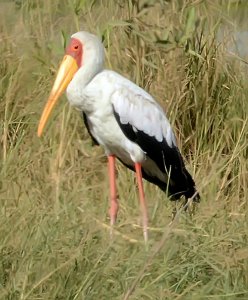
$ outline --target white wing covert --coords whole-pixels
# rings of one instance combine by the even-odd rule
[[[168,120],[165,115],[162,109],[153,99],[149,94],[143,92],[142,94],[138,93],[136,94],[131,90],[125,88],[116,90],[112,95],[111,100],[115,114],[118,114],[119,122],[123,125],[131,125],[134,132],[140,131],[146,134],[151,137],[154,137],[160,144],[164,139],[169,147],[176,147],[176,142],[174,134]]]

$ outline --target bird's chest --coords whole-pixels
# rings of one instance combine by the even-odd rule
[[[95,112],[87,116],[88,120],[89,129],[98,142],[103,146],[107,155],[114,154],[127,164],[131,164],[132,160],[142,161],[145,156],[143,152],[139,146],[128,140],[120,128],[113,114],[111,106],[111,109],[99,112]]]
[[[92,107],[92,106],[94,103],[94,101],[92,101],[91,97],[90,97],[86,94],[79,88],[76,87],[71,84],[72,85],[69,85],[66,92],[68,100],[71,106],[75,107],[76,108],[81,111],[86,111],[94,109]]]
[[[124,141],[125,137],[118,125],[113,114],[112,106],[110,102],[104,93],[95,88],[95,90],[87,88],[83,90],[78,89],[75,85],[71,84],[67,89],[67,97],[71,105],[78,109],[86,114],[88,126],[91,133],[99,143],[100,145],[104,146],[106,152],[110,152],[114,149],[120,147],[124,147],[125,142]]]
[[[114,117],[110,106],[110,108],[105,107],[100,110],[95,111],[92,113],[88,113],[87,116],[90,130],[93,135],[98,141],[99,143],[105,147],[109,148],[117,146],[124,144],[125,137]]]
[[[93,85],[94,82],[83,90],[78,89],[73,83],[68,86],[67,91],[67,96],[70,104],[86,114],[87,118],[88,128],[93,136],[98,142],[99,144],[103,146],[107,155],[114,154],[125,162],[129,164],[133,161],[142,161],[145,157],[144,153],[139,146],[131,141],[124,135],[115,118],[111,101],[110,100],[111,88],[99,89],[97,85]]]

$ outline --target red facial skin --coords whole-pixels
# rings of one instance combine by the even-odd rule
[[[69,45],[68,46],[66,50],[66,54],[72,56],[76,61],[79,68],[81,67],[83,62],[82,63],[83,46],[81,42],[75,38],[72,38]]]

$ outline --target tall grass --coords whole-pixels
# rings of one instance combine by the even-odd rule
[[[228,1],[228,10],[224,9],[227,1],[148,1],[67,0],[21,1],[0,2],[0,99],[0,146],[1,165],[0,182],[0,299],[248,299],[248,235],[247,212],[248,185],[247,154],[247,87],[238,62],[226,59],[224,45],[215,39],[219,24],[228,23],[228,13],[237,1]],[[114,239],[110,240],[108,228],[108,187],[106,159],[101,148],[93,147],[78,113],[69,107],[65,99],[58,105],[42,139],[37,138],[36,133],[38,120],[52,84],[58,64],[62,57],[69,35],[81,29],[90,31],[101,36],[106,48],[106,66],[123,74],[150,92],[164,107],[176,133],[179,145],[189,169],[195,178],[202,200],[194,216],[182,213],[170,228],[172,205],[161,191],[145,182],[145,188],[149,207],[150,227],[149,251],[145,251],[140,225],[139,208],[134,175],[118,164],[118,188],[120,200],[120,211]]]

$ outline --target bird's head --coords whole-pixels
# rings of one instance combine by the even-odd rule
[[[37,133],[39,137],[40,137],[51,112],[60,96],[61,96],[79,69],[89,66],[90,68],[94,69],[94,66],[103,65],[103,54],[104,52],[102,44],[99,38],[96,36],[87,32],[81,31],[72,35],[69,45],[68,45],[63,59],[60,66],[53,86],[49,97],[42,114],[39,124]]]

